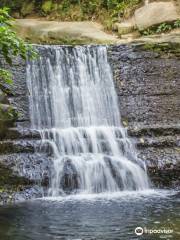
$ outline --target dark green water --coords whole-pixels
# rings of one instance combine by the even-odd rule
[[[157,192],[151,191],[139,194],[128,193],[111,195],[92,196],[81,196],[53,199],[37,200],[21,203],[12,206],[0,207],[0,240],[57,240],[61,239],[66,240],[95,239],[112,240],[151,239],[149,240],[164,239],[171,239],[176,240],[180,239],[180,201],[178,192],[157,191]],[[150,229],[168,229],[174,231],[169,234],[145,234],[138,236],[134,233],[135,227],[140,227]]]

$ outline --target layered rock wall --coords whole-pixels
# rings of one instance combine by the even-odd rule
[[[139,152],[139,156],[146,161],[152,179],[157,186],[164,186],[177,185],[179,180],[180,160],[180,73],[179,69],[180,63],[180,46],[176,44],[148,45],[111,46],[109,50],[109,57],[113,71],[115,84],[119,100],[119,104],[121,112],[122,120],[129,130],[129,134],[133,137],[137,145]]]
[[[1,82],[0,87],[3,96],[5,96],[0,103],[0,110],[5,106],[6,106],[16,112],[13,116],[11,110],[8,116],[9,110],[0,111],[0,114],[0,205],[18,200],[28,199],[34,197],[42,196],[43,191],[40,186],[46,185],[46,178],[49,160],[46,153],[37,153],[37,149],[41,143],[39,133],[30,130],[29,106],[28,99],[28,91],[26,83],[26,63],[19,58],[13,59],[12,67],[4,63],[2,58],[0,58],[0,65],[6,69],[9,69],[13,76],[13,82],[11,85]]]

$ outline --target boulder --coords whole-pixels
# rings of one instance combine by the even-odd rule
[[[165,22],[169,22],[174,21],[180,18],[180,14],[178,13],[178,9],[176,5],[172,2],[153,2],[151,3],[146,5],[136,10],[134,15],[135,21],[135,23],[138,29],[141,30],[145,29],[151,26]]]
[[[131,41],[140,37],[141,36],[139,32],[140,31],[133,31],[133,32],[126,34],[121,35],[121,39],[124,39],[128,41]]]
[[[117,31],[119,35],[127,34],[133,32],[133,31],[135,28],[135,27],[134,23],[130,21],[125,21],[127,22],[115,23],[114,26],[114,30],[115,30]]]

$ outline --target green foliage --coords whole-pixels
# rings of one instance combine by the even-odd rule
[[[180,28],[180,19],[176,20],[177,21],[170,23],[166,23],[166,22],[159,24],[161,25],[153,26],[141,32],[142,35],[150,35],[158,33],[158,34],[160,33],[164,33],[169,31],[173,29]]]
[[[176,28],[180,28],[180,19],[179,19],[175,21],[174,26]]]
[[[141,0],[120,0],[122,1],[116,0],[111,0],[107,1],[107,6],[109,10],[114,10],[112,11],[117,12],[121,11],[122,13],[127,9],[129,9],[127,8],[131,9],[135,7],[141,2],[143,1]]]
[[[3,105],[1,103],[0,106],[0,122],[3,121],[11,121],[17,118],[17,116],[18,116],[16,111],[14,110],[16,109],[11,108],[13,107],[9,105],[6,109],[3,109]]]
[[[48,0],[44,2],[42,6],[42,10],[46,13],[49,13],[51,11],[52,5],[52,1],[50,0]]]
[[[30,2],[26,3],[28,2],[24,2],[21,9],[21,13],[23,16],[27,16],[27,15],[32,13],[33,12],[35,7],[34,2],[34,1]]]
[[[16,10],[15,11],[20,9],[25,2],[29,2],[25,0],[24,1],[20,0],[1,0],[0,2],[0,6],[1,8],[5,6],[6,6],[12,9],[12,10]]]
[[[96,13],[97,9],[99,9],[101,6],[101,1],[94,0],[90,1],[85,1],[85,0],[79,3],[84,14],[92,15]]]
[[[142,33],[142,35],[146,36],[150,35],[154,33],[153,30],[152,30],[148,28],[149,29],[144,30]]]
[[[120,17],[129,17],[129,15],[131,15],[133,9],[137,7],[137,5],[143,1],[144,0],[87,0],[62,0],[56,1],[54,0],[51,8],[51,11],[47,14],[41,7],[42,11],[46,16],[48,15],[48,18],[52,20],[57,19],[59,19],[63,21],[76,21],[91,20],[95,20],[100,22],[103,23],[106,28],[106,29],[111,30],[112,28],[113,23],[118,21]]]
[[[12,84],[12,74],[8,71],[4,69],[1,69],[0,67],[0,80],[2,80],[8,84]]]
[[[53,19],[57,18],[61,20],[76,20],[74,21],[80,20],[84,20],[95,19],[103,23],[106,19],[109,24],[105,23],[110,26],[109,22],[116,20],[120,17],[128,17],[132,10],[137,7],[139,3],[143,2],[143,0],[23,0],[25,1],[19,0],[0,0],[0,6],[9,6],[12,12],[19,13],[22,17],[27,15],[22,13],[32,14],[28,12],[30,11],[26,11],[24,6],[28,6],[32,7],[34,4],[33,12],[40,16],[48,16],[48,18]]]
[[[156,30],[156,33],[160,33],[164,32],[169,31],[173,28],[172,27],[170,24],[166,23],[163,23],[159,25]]]
[[[31,58],[35,58],[37,55],[35,51],[33,50],[32,46],[25,43],[22,39],[17,36],[15,32],[11,29],[13,19],[12,19],[8,13],[8,9],[6,8],[2,8],[4,9],[0,9],[0,52],[3,56],[6,62],[10,65],[12,65],[12,57],[20,56],[22,59],[26,60],[28,54]],[[8,83],[12,82],[11,81],[11,75],[8,71],[4,69],[0,69],[0,80],[6,81]]]

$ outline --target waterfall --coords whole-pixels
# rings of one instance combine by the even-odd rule
[[[67,193],[90,193],[113,192],[125,190],[142,190],[148,188],[148,179],[145,164],[138,157],[134,145],[128,137],[125,129],[121,124],[120,114],[110,66],[107,57],[107,50],[105,46],[79,46],[75,47],[65,46],[46,46],[39,47],[40,57],[35,61],[27,63],[27,82],[30,95],[29,97],[32,128],[40,131],[42,138],[42,144],[50,146],[53,152],[53,166],[49,191],[49,196],[56,196]]]

